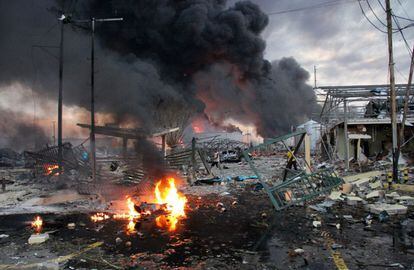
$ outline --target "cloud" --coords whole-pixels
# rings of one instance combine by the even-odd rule
[[[340,84],[344,85],[366,83],[387,83],[388,65],[387,44],[386,35],[373,28],[363,16],[357,2],[343,0],[344,4],[334,5],[320,8],[269,16],[269,25],[263,34],[267,44],[265,55],[269,60],[278,59],[285,56],[294,56],[308,71],[312,71],[315,64],[318,68],[317,77],[321,85],[334,84]],[[409,57],[400,35],[397,32],[394,36],[394,50],[396,66],[404,76],[396,71],[396,78],[398,83],[406,83],[409,67]],[[265,11],[280,11],[315,5],[328,1],[284,0],[277,1],[265,0],[256,1]],[[393,9],[396,14],[407,17],[406,10],[414,19],[414,1],[401,1],[404,9],[394,0]],[[375,12],[385,23],[385,13],[375,0],[370,2]],[[414,36],[414,27],[403,30],[411,47]],[[365,4],[364,8],[369,16],[375,21],[376,19]],[[400,20],[400,25],[405,25],[408,21]]]

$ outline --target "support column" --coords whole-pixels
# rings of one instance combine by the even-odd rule
[[[349,170],[349,147],[348,128],[348,117],[347,102],[345,98],[344,101],[344,131],[345,153],[345,164],[346,170]]]
[[[311,173],[311,144],[310,137],[307,133],[305,136],[305,161],[306,173]]]
[[[361,155],[360,147],[361,143],[361,139],[359,139],[357,140],[357,144],[356,157],[358,163]]]

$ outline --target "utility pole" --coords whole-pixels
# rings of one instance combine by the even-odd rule
[[[95,25],[95,18],[92,18],[91,21],[91,75],[90,73],[91,79],[91,98],[90,111],[91,115],[90,120],[91,120],[90,139],[90,147],[92,166],[92,178],[95,183],[96,179],[96,155],[95,132],[95,110],[94,105],[95,101],[94,84],[94,51],[95,43],[94,45]]]
[[[314,87],[316,90],[317,86],[317,82],[316,75],[317,69],[315,64],[314,66]]]
[[[95,54],[94,49],[95,45],[94,41],[95,29],[95,22],[109,22],[122,21],[124,18],[106,18],[100,19],[92,18],[91,21],[91,123],[90,144],[91,148],[92,168],[92,178],[95,183],[96,179],[96,156],[95,133],[95,108],[94,104],[95,102],[94,98],[95,93],[94,84],[94,62]]]
[[[398,158],[401,152],[401,148],[404,143],[405,122],[407,117],[408,109],[409,98],[411,91],[411,87],[413,74],[414,68],[414,44],[412,50],[410,68],[407,86],[404,101],[403,119],[402,119],[400,131],[399,136],[398,150],[398,154],[397,156]]]
[[[387,22],[388,45],[389,59],[390,88],[391,115],[392,135],[392,149],[393,165],[392,163],[393,169],[393,181],[396,182],[398,181],[398,145],[397,130],[396,107],[396,103],[395,82],[394,67],[393,52],[392,29],[392,14],[391,9],[390,0],[385,0],[386,4]]]
[[[63,152],[62,145],[63,147],[62,138],[62,116],[63,110],[62,112],[63,102],[63,57],[64,35],[64,24],[67,23],[67,19],[65,15],[63,13],[59,19],[61,28],[60,29],[60,36],[59,59],[59,82],[58,105],[58,164],[59,176],[62,175],[61,170],[62,172],[63,160]]]
[[[73,22],[78,23],[91,23],[91,72],[90,76],[91,84],[91,96],[90,111],[91,115],[90,142],[90,154],[91,158],[92,176],[93,181],[96,182],[96,152],[95,129],[95,87],[94,76],[95,70],[94,72],[95,52],[95,26],[96,22],[109,22],[122,21],[124,18],[106,18],[100,19],[92,18],[89,20],[73,20]]]
[[[91,94],[90,111],[91,115],[90,144],[90,152],[92,172],[92,178],[95,183],[96,179],[96,153],[95,132],[95,87],[94,76],[95,70],[94,72],[95,52],[95,22],[109,22],[122,21],[124,18],[107,18],[99,19],[93,18],[85,20],[72,20],[71,18],[65,19],[67,18],[62,14],[62,21],[66,19],[67,22],[80,23],[91,23],[91,72],[90,76],[91,84]],[[61,47],[63,49],[63,36],[62,34]]]
[[[348,112],[347,101],[345,97],[343,101],[344,111],[344,139],[345,143],[344,147],[345,159],[345,167],[348,172],[349,168],[349,145],[348,126]]]

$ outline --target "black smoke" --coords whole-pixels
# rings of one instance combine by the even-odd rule
[[[188,108],[193,112],[206,115],[214,124],[222,124],[226,118],[232,118],[245,124],[252,124],[257,127],[260,135],[268,137],[289,131],[291,125],[295,125],[310,115],[315,99],[313,91],[306,83],[309,76],[293,59],[284,59],[271,63],[264,59],[265,42],[260,35],[268,23],[268,17],[257,5],[244,0],[227,8],[225,0],[122,0],[58,1],[47,0],[29,1],[18,0],[14,1],[0,1],[0,51],[2,55],[0,62],[0,87],[5,87],[15,82],[28,85],[40,94],[55,100],[57,93],[57,50],[52,48],[39,48],[32,45],[59,45],[59,25],[57,19],[62,1],[66,12],[71,13],[73,18],[83,18],[124,17],[124,22],[97,23],[96,34],[98,38],[96,53],[96,105],[98,111],[113,113],[119,123],[132,116],[140,126],[149,129],[156,129],[154,113],[172,103]],[[90,36],[88,25],[74,23],[65,27],[64,104],[89,108]]]
[[[4,109],[0,109],[0,129],[1,133],[0,138],[0,147],[4,147],[11,148],[17,151],[30,150],[36,150],[46,146],[46,144],[50,143],[50,139],[42,128],[31,121],[29,121],[34,119],[28,119],[27,115],[19,113]]]

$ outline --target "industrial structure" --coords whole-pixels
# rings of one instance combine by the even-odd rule
[[[331,159],[338,158],[345,161],[347,169],[349,166],[349,160],[359,161],[363,156],[377,159],[387,155],[391,152],[392,136],[389,94],[389,85],[354,85],[352,86],[328,86],[318,88],[323,91],[324,102],[320,116],[323,129],[322,133],[323,137],[321,144],[322,151]],[[414,135],[413,131],[414,115],[414,105],[413,98],[414,90],[413,86],[407,89],[407,85],[399,84],[396,88],[397,112],[397,119],[398,127],[401,127],[403,116],[405,95],[407,90],[409,91],[408,106],[407,106],[404,136],[404,140],[399,143],[403,151],[409,147],[409,143]]]

